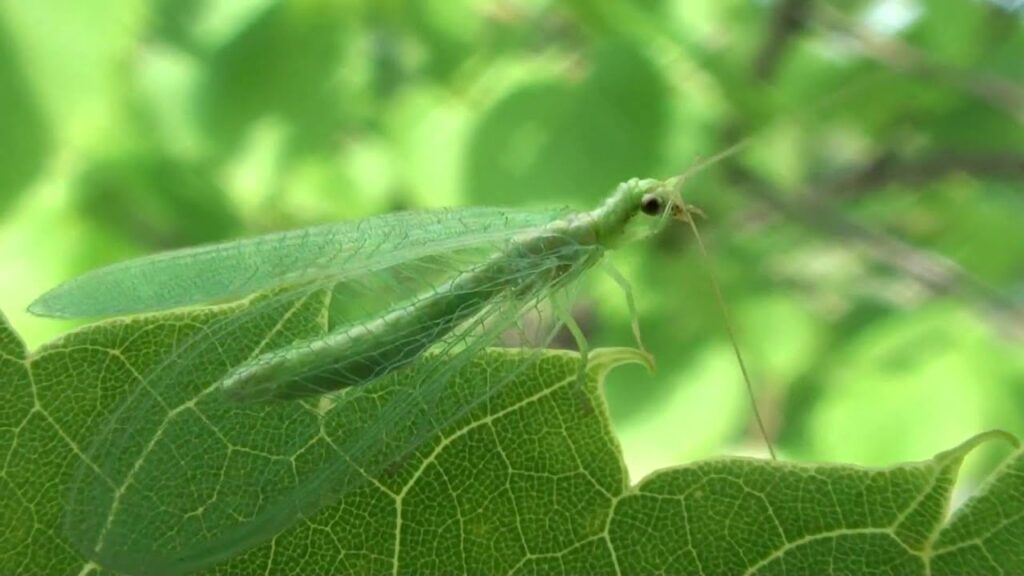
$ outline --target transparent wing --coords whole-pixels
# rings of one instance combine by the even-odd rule
[[[570,283],[592,264],[597,247],[567,246],[557,258],[524,259],[511,277],[494,280],[508,286],[482,309],[436,343],[416,363],[365,385],[309,401],[240,406],[225,399],[218,384],[231,368],[338,327],[377,316],[381,310],[474,267],[505,245],[496,240],[346,275],[343,281],[322,278],[227,306],[166,314],[162,323],[143,316],[118,322],[146,322],[146,336],[118,347],[120,354],[131,357],[131,346],[149,347],[163,335],[176,339],[173,353],[123,372],[124,383],[110,386],[117,408],[97,427],[99,431],[76,474],[66,511],[69,536],[78,548],[104,566],[127,573],[144,572],[157,565],[170,574],[200,569],[273,537],[292,523],[354,491],[365,491],[367,498],[394,498],[415,471],[415,454],[429,452],[458,430],[450,429],[500,394],[539,358],[539,349],[523,348],[501,366],[487,366],[488,387],[474,386],[454,379],[486,347],[518,329],[524,312],[545,318],[545,297]],[[548,344],[559,324],[553,320],[540,322],[545,328],[529,340],[540,347]]]
[[[36,315],[58,317],[105,317],[150,312],[200,304],[229,301],[257,292],[289,284],[306,282],[323,277],[389,267],[436,253],[441,253],[480,243],[486,243],[546,224],[559,216],[559,211],[515,210],[488,208],[469,208],[437,211],[395,213],[356,221],[322,226],[167,252],[107,266],[68,281],[42,295],[30,305],[29,311]]]

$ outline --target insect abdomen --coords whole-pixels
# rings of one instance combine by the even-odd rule
[[[407,365],[466,321],[480,313],[501,294],[512,300],[526,300],[565,280],[570,271],[580,272],[594,260],[596,246],[580,246],[573,238],[559,233],[547,233],[515,241],[504,251],[473,270],[463,273],[427,295],[395,307],[377,319],[347,326],[323,337],[303,341],[263,355],[237,368],[223,381],[222,386],[229,396],[242,402],[274,399],[293,399],[319,395],[370,382]]]

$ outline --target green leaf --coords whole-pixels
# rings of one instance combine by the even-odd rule
[[[661,145],[666,136],[667,111],[666,88],[651,62],[636,48],[624,43],[610,42],[593,49],[586,78],[575,81],[570,77],[534,81],[510,92],[485,113],[472,135],[466,175],[468,194],[482,204],[501,203],[509,198],[552,204],[552,198],[583,197],[587,203],[594,201],[594,191],[611,190],[617,183],[640,174],[650,174],[658,162]]]
[[[104,229],[156,250],[206,243],[237,235],[240,231],[237,219],[228,206],[224,194],[206,167],[193,165],[146,153],[134,153],[90,165],[83,173],[79,184],[81,193],[76,200],[81,210]],[[203,223],[190,236],[180,237],[181,230],[175,224],[187,215]]]
[[[147,524],[196,500],[211,505],[209,488],[226,483],[230,470],[205,468],[188,452],[205,451],[201,425],[168,454],[184,460],[165,466],[194,465],[164,479],[167,490],[155,491],[151,510],[135,509],[133,533],[146,539],[125,543],[163,554],[145,559],[106,551],[97,562],[133,572],[178,573],[216,564],[211,573],[525,572],[550,573],[868,573],[986,573],[1010,570],[1024,561],[1019,543],[1024,533],[1024,452],[1018,449],[986,487],[946,522],[946,512],[962,458],[978,444],[1008,434],[984,433],[930,460],[881,469],[831,465],[799,465],[730,457],[659,471],[631,487],[598,389],[611,367],[640,358],[632,349],[605,349],[594,352],[586,386],[580,389],[576,374],[579,357],[567,352],[546,352],[511,384],[380,473],[372,475],[286,529],[265,535],[267,541],[242,553],[202,549],[203,530],[217,526],[200,523]],[[0,412],[3,451],[0,568],[2,573],[70,573],[97,566],[76,552],[65,513],[68,493],[90,467],[88,445],[135,380],[133,371],[157,364],[183,332],[200,329],[236,307],[98,323],[50,344],[30,356],[5,320],[0,326],[0,375],[5,401]],[[360,392],[368,402],[346,402],[320,412],[324,423],[345,427],[350,434],[371,427],[390,388],[413,386],[409,372]],[[460,372],[452,389],[459,394],[479,394],[494,377],[522,361],[518,352],[492,349]],[[218,424],[226,439],[256,438],[267,452],[295,447],[292,432],[270,419],[265,426],[238,429],[226,419]],[[244,470],[252,496],[271,470],[256,466]],[[299,468],[312,459],[296,455],[288,462]]]
[[[929,57],[941,62],[962,66],[972,65],[985,47],[984,37],[993,32],[988,21],[999,17],[969,3],[957,2],[940,3],[929,4],[919,21],[911,29],[909,39],[915,44],[926,50]]]
[[[329,3],[312,2],[296,4],[274,4],[266,8],[232,39],[221,46],[212,54],[202,95],[203,115],[209,129],[228,150],[240,142],[254,123],[266,116],[276,116],[286,120],[294,129],[293,142],[295,149],[315,148],[335,138],[342,115],[338,103],[344,99],[333,70],[346,48],[348,10]]]
[[[6,18],[0,12],[0,108],[3,112],[4,129],[0,131],[0,148],[6,152],[0,156],[0,213],[1,215],[42,167],[51,142],[51,134],[41,111],[33,99],[23,66],[11,44]]]
[[[873,323],[855,338],[849,338],[845,347],[834,347],[833,354],[842,368],[821,369],[816,376],[827,384],[810,419],[811,442],[821,451],[835,454],[844,461],[876,465],[934,451],[995,422],[1004,427],[1016,426],[1019,417],[999,394],[998,384],[1005,368],[999,361],[999,342],[987,327],[972,316],[952,306],[933,305],[902,316],[899,323],[891,319]],[[844,438],[855,431],[862,442],[846,443]]]
[[[37,123],[43,123],[50,129],[53,147],[57,149],[109,141],[118,137],[120,130],[110,131],[118,107],[116,103],[125,88],[122,82],[125,63],[137,49],[138,36],[148,14],[147,3],[136,0],[83,1],[70,4],[57,0],[41,0],[33,2],[8,2],[0,6],[0,17],[7,37],[0,39],[18,58],[25,86],[3,87],[5,101],[9,96],[17,103],[17,93],[23,90],[35,100],[31,108],[23,104],[13,109],[4,109],[4,131],[8,133],[21,127],[38,130]],[[31,148],[38,147],[40,135],[23,134]],[[14,150],[19,156],[25,152]]]

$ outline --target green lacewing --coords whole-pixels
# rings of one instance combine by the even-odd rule
[[[621,185],[605,202],[592,211],[555,217],[547,212],[490,213],[473,210],[451,210],[427,224],[413,212],[387,216],[356,225],[349,236],[383,234],[382,241],[338,239],[338,228],[323,228],[176,251],[102,268],[61,285],[40,297],[29,308],[33,313],[46,316],[73,317],[118,316],[200,304],[333,274],[343,279],[357,269],[361,275],[373,267],[393,267],[455,249],[464,250],[507,234],[506,246],[479,262],[452,271],[452,278],[404,298],[376,316],[355,321],[320,338],[297,342],[256,358],[235,370],[222,384],[224,391],[237,400],[293,399],[314,396],[369,382],[409,364],[461,325],[483,314],[497,301],[523,301],[558,290],[598,262],[604,251],[643,235],[629,229],[640,216],[654,219],[648,233],[670,219],[687,220],[689,213],[669,182],[635,179]],[[455,222],[466,228],[460,237],[448,232]],[[372,257],[359,257],[370,242],[373,246]],[[416,241],[395,231],[412,230]]]
[[[485,402],[538,356],[524,351],[519,365],[488,388],[464,397],[450,394],[451,379],[473,357],[519,326],[524,312],[569,296],[577,278],[600,263],[607,251],[649,235],[674,220],[693,223],[693,211],[677,194],[682,176],[663,181],[634,179],[624,182],[597,208],[583,212],[482,208],[402,213],[169,252],[109,266],[73,279],[44,294],[29,307],[34,314],[62,317],[109,317],[156,313],[186,334],[160,364],[136,376],[108,419],[101,424],[76,473],[67,507],[67,528],[74,544],[102,565],[126,572],[144,571],[155,562],[173,572],[193,570],[261,542],[371,477],[392,467],[448,423]],[[330,403],[371,401],[379,415],[371,425],[341,433],[344,423],[330,421]],[[420,382],[413,388],[376,396],[375,384],[404,369],[414,369]],[[587,345],[563,304],[533,349],[543,349],[563,321],[579,340],[585,366]],[[226,302],[210,309],[228,310],[198,331],[185,329],[203,309],[174,310]],[[269,449],[261,433],[286,438],[288,450]],[[218,477],[211,487],[196,479]]]

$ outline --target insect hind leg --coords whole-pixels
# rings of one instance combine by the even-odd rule
[[[573,337],[577,344],[581,358],[577,375],[577,381],[581,389],[585,384],[590,348],[589,343],[578,323],[572,315],[571,310],[571,299],[567,293],[563,291],[558,291],[552,299],[552,305],[555,313],[558,318],[565,326]]]

